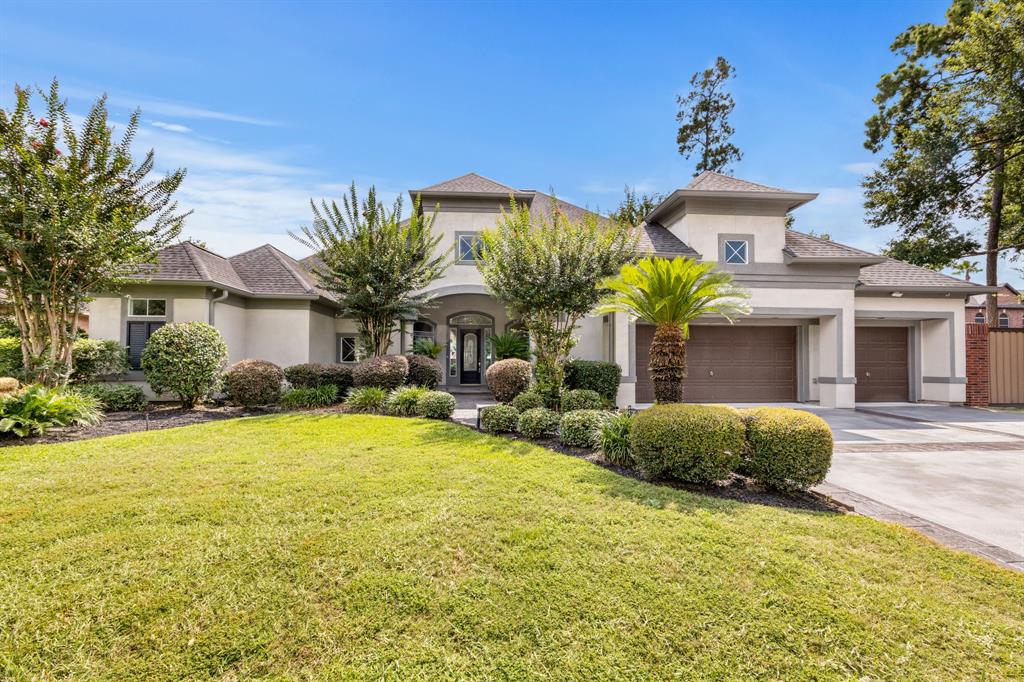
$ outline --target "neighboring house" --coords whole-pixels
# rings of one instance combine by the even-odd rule
[[[1024,300],[1016,289],[1006,282],[999,286],[997,294],[997,322],[999,328],[1024,328]],[[986,295],[977,295],[970,298],[967,303],[967,322],[985,324]]]
[[[640,251],[667,257],[681,255],[716,261],[752,292],[753,313],[731,326],[720,319],[702,319],[690,329],[686,397],[693,401],[766,402],[820,402],[823,406],[852,407],[856,402],[924,400],[959,403],[965,398],[965,299],[990,289],[871,253],[785,229],[785,215],[818,195],[772,188],[707,171],[667,197],[641,224]],[[319,288],[305,265],[268,245],[226,259],[188,242],[163,249],[148,281],[129,288],[123,296],[97,296],[90,308],[93,337],[121,339],[136,363],[147,336],[166,321],[203,320],[218,327],[227,341],[231,363],[246,357],[267,359],[284,366],[302,362],[356,361],[355,322],[339,318],[333,296]],[[511,197],[539,216],[553,209],[551,196],[532,190],[518,190],[472,173],[409,193],[439,211],[433,228],[442,235],[442,247],[455,249],[456,263],[430,288],[435,304],[418,319],[402,321],[391,352],[409,352],[416,337],[429,338],[446,346],[441,359],[448,391],[483,390],[487,366],[493,361],[488,336],[516,327],[516,320],[487,291],[471,257],[479,232],[494,224]],[[575,357],[615,361],[623,368],[619,405],[646,404],[654,399],[646,364],[654,328],[618,314],[589,317],[579,325]],[[554,207],[574,217],[587,210],[559,200]]]

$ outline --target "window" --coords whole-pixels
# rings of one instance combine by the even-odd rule
[[[154,321],[129,321],[127,324],[127,331],[126,335],[129,361],[131,367],[137,370],[141,368],[141,355],[144,347],[150,336],[158,329],[163,326],[164,322]]]
[[[459,234],[457,237],[457,245],[458,261],[461,263],[475,263],[474,256],[481,253],[482,244],[477,233],[470,234]]]
[[[998,316],[998,327],[1003,328],[1009,328],[1009,319],[1008,315],[1005,311],[1001,311]]]
[[[130,300],[130,308],[129,315],[135,316],[162,317],[166,315],[166,299],[133,299]]]
[[[748,264],[748,244],[746,240],[725,240],[724,247],[725,262],[729,264]]]
[[[979,311],[975,313],[974,322],[978,324],[983,324],[985,321],[985,317],[984,313]]]
[[[354,335],[339,335],[338,340],[338,361],[342,363],[355,363],[357,360],[357,337]]]
[[[413,323],[413,344],[422,339],[427,341],[434,342],[434,325],[432,322],[424,320],[418,320]]]

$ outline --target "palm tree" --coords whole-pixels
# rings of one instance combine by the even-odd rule
[[[619,275],[605,281],[602,285],[611,291],[598,309],[599,313],[626,312],[654,325],[656,329],[650,350],[649,372],[653,382],[656,401],[660,403],[682,402],[683,382],[686,375],[686,341],[689,337],[689,324],[701,315],[716,314],[724,317],[731,323],[736,316],[749,314],[749,293],[746,289],[733,285],[731,273],[717,270],[714,262],[699,262],[690,258],[677,257],[672,260],[649,257],[623,267]]]

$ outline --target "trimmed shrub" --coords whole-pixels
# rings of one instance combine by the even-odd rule
[[[66,388],[49,388],[38,384],[8,395],[0,399],[0,432],[13,434],[18,437],[43,434],[49,428],[61,426],[97,424],[102,418],[100,403],[97,399]]]
[[[145,409],[148,403],[143,390],[140,386],[132,384],[111,384],[91,383],[74,386],[76,391],[96,398],[105,412],[138,411]]]
[[[0,396],[6,395],[14,392],[20,389],[21,385],[20,381],[13,377],[0,377]]]
[[[306,363],[287,367],[283,371],[285,377],[294,388],[313,388],[325,385],[335,385],[338,389],[339,395],[344,395],[352,386],[352,368],[348,365],[337,363],[324,364],[316,363]]]
[[[306,388],[294,388],[287,391],[281,396],[280,405],[288,409],[325,407],[336,403],[338,399],[338,388],[332,384],[326,384],[321,386]]]
[[[201,322],[168,323],[156,330],[149,338],[142,351],[141,364],[144,375],[155,393],[175,393],[184,408],[191,408],[197,402],[219,388],[221,384],[221,374],[227,359],[227,347],[220,333],[211,325]]]
[[[563,414],[559,428],[559,438],[561,443],[566,446],[591,449],[598,447],[601,426],[608,417],[608,413],[600,410],[592,409],[580,409]]]
[[[412,354],[405,356],[408,363],[408,375],[405,382],[410,385],[424,387],[431,391],[442,381],[443,371],[439,362],[433,358],[417,354]]]
[[[389,413],[398,416],[415,416],[417,413],[419,399],[428,392],[428,388],[421,386],[404,386],[393,390],[387,397],[386,409]]]
[[[605,402],[601,396],[595,391],[587,389],[573,389],[575,390],[564,391],[561,396],[561,411],[564,413],[580,410],[600,410],[605,406]]]
[[[754,480],[766,486],[784,491],[805,490],[823,481],[830,467],[833,449],[833,437],[828,424],[818,416],[806,411],[787,408],[766,408],[743,409],[742,414],[746,424],[747,446],[744,469]]]
[[[117,341],[80,338],[73,343],[72,354],[73,371],[69,380],[74,383],[82,383],[95,381],[99,376],[111,376],[122,375],[131,369],[128,358],[127,349]]]
[[[0,338],[0,374],[5,376],[22,377],[23,362],[20,338],[14,337]]]
[[[354,412],[373,413],[380,413],[385,410],[388,400],[388,393],[385,389],[374,386],[367,386],[352,389],[345,400],[345,405]]]
[[[545,406],[543,396],[534,391],[526,391],[515,397],[512,401],[512,406],[517,412],[522,413],[528,410]]]
[[[620,412],[608,416],[601,425],[599,440],[599,445],[604,459],[609,463],[622,466],[629,466],[634,464],[630,441],[630,436],[634,415],[627,412]]]
[[[582,360],[573,360],[566,365],[564,383],[566,388],[571,390],[578,389],[594,390],[605,400],[607,405],[614,405],[616,400],[621,377],[621,367],[613,362]]]
[[[405,356],[397,355],[387,355],[368,359],[356,365],[353,369],[353,386],[358,387],[374,386],[389,390],[394,389],[404,384],[409,372],[409,362]]]
[[[539,439],[556,435],[560,420],[559,414],[545,407],[536,407],[522,412],[519,417],[518,430],[522,435],[530,439]]]
[[[491,433],[507,433],[514,432],[517,427],[519,416],[518,412],[511,406],[502,404],[489,406],[482,408],[480,414],[481,426],[484,431]]]
[[[417,409],[420,415],[432,419],[448,420],[454,412],[456,405],[456,400],[454,396],[449,393],[441,391],[429,391],[419,398]]]
[[[745,426],[738,410],[724,406],[683,404],[665,404],[652,407],[638,414],[633,421],[630,439],[633,455],[640,469],[648,476],[668,475],[684,481],[699,483],[713,482],[728,477],[738,464],[745,445]]]
[[[281,386],[284,380],[284,374],[276,364],[264,360],[246,359],[234,364],[224,377],[226,391],[231,400],[237,404],[247,407],[252,407],[277,403],[281,396]]]
[[[498,361],[489,366],[486,372],[486,380],[489,388],[496,400],[507,403],[528,389],[530,384],[532,373],[532,366],[527,360],[511,358]]]

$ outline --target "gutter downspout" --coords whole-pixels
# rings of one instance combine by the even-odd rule
[[[208,321],[211,326],[213,326],[215,321],[215,304],[228,299],[229,293],[227,290],[223,290],[219,296],[210,300],[209,306]]]

